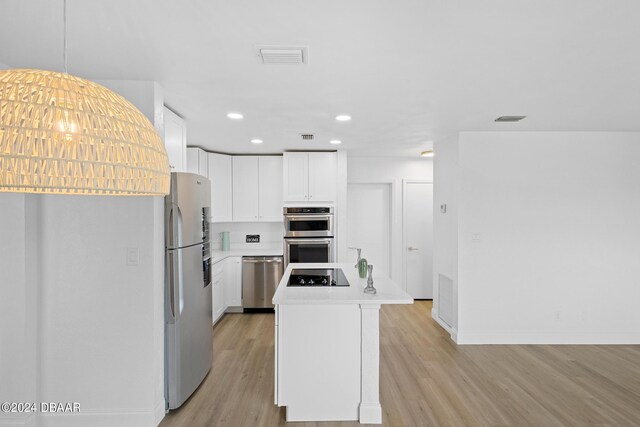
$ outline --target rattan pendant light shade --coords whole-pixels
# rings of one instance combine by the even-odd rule
[[[135,107],[121,96],[93,82],[64,73],[29,69],[0,71],[0,191],[39,193],[114,195],[162,195],[169,193],[170,169],[164,144],[148,119]]]

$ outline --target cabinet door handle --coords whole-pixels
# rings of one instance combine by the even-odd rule
[[[415,251],[419,249],[417,247],[409,246],[408,249],[410,251]]]

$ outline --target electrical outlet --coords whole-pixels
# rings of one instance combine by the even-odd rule
[[[246,235],[246,243],[259,243],[260,241],[260,235]]]

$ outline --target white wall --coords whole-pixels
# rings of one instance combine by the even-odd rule
[[[461,133],[459,140],[459,210],[458,343],[640,343],[640,261],[640,133],[617,133],[506,132],[502,133]]]
[[[458,138],[456,137],[450,139],[436,142],[434,148],[434,265],[434,290],[433,317],[455,336],[457,329],[457,300],[458,268],[458,247],[457,243],[458,225],[458,215],[457,211],[458,191],[457,175],[458,171]],[[439,281],[441,275],[451,279],[451,289],[447,289],[447,282],[443,281],[444,292],[449,294],[450,298],[445,298],[443,303],[448,305],[448,311],[452,314],[447,317],[447,307],[443,312],[439,313],[440,304]],[[446,212],[441,212],[441,205],[446,205]],[[439,314],[443,314],[445,320],[440,319]]]
[[[0,270],[0,335],[0,402],[37,402],[37,365],[36,361],[37,347],[37,315],[38,305],[37,290],[39,282],[38,271],[38,246],[35,241],[33,233],[27,235],[27,228],[35,229],[38,222],[34,208],[35,198],[16,193],[0,193]],[[35,425],[35,415],[26,413],[12,413],[0,412],[0,425]]]
[[[416,179],[433,180],[433,164],[432,159],[417,156],[413,158],[393,157],[359,157],[349,156],[347,160],[347,182],[352,183],[363,183],[370,182],[381,183],[386,182],[391,184],[392,188],[392,211],[391,266],[391,278],[397,283],[403,285],[403,272],[402,213],[402,179]],[[355,250],[339,251],[339,262],[355,262],[356,258]]]
[[[40,400],[50,402],[78,402],[90,418],[55,416],[45,421],[47,425],[93,424],[112,425],[122,421],[132,425],[154,425],[156,405],[163,404],[162,393],[163,347],[157,338],[163,332],[163,321],[157,310],[162,308],[162,297],[163,280],[158,280],[158,271],[162,271],[163,254],[157,250],[157,227],[163,225],[162,197],[42,196],[42,231],[40,235],[40,249],[42,253],[39,326],[41,335],[40,350]],[[127,248],[138,248],[140,261],[138,266],[127,266]]]

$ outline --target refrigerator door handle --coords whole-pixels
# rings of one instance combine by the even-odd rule
[[[183,243],[183,220],[181,211],[178,205],[172,204],[169,210],[168,217],[168,224],[170,224],[166,231],[168,235],[168,247],[173,248],[181,247]]]
[[[182,313],[184,306],[183,283],[182,250],[178,250],[176,251],[169,251],[167,259],[167,272],[168,282],[166,299],[168,303],[168,309],[169,315],[167,321],[168,323],[173,324],[177,318],[179,318]]]
[[[167,323],[171,324],[175,324],[175,298],[174,285],[176,278],[174,260],[174,256],[175,254],[172,250],[167,253],[167,282],[165,300],[166,298],[168,309],[168,314]]]

